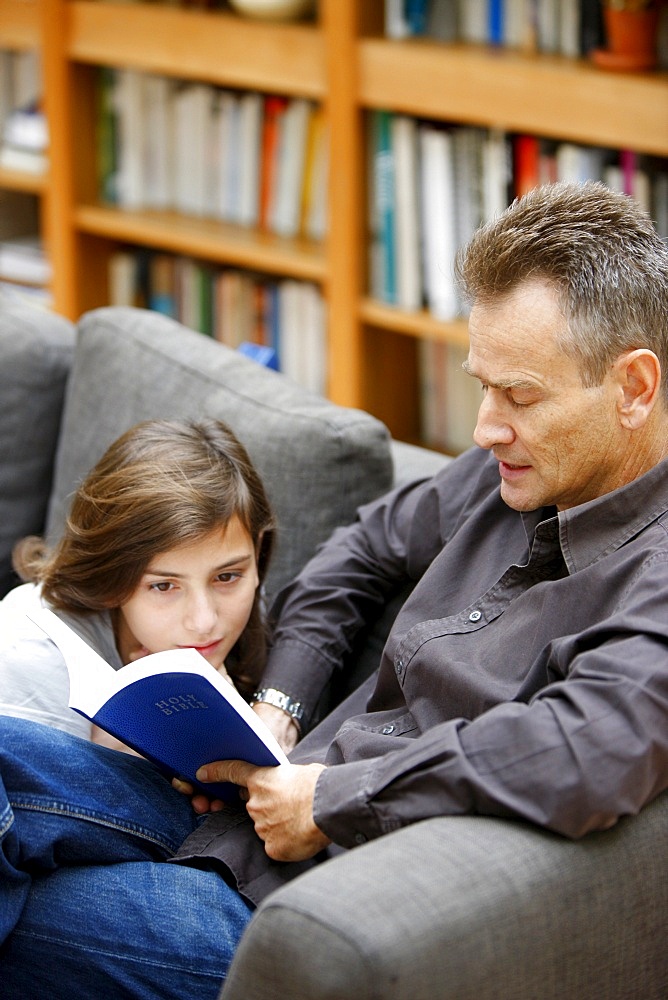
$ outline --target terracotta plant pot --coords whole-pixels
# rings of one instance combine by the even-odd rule
[[[658,9],[654,8],[637,11],[619,10],[604,6],[604,21],[608,48],[595,50],[593,54],[594,61],[603,68],[624,71],[640,71],[655,68],[657,60],[657,45]]]

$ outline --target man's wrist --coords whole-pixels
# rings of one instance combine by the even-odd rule
[[[251,706],[260,703],[268,704],[281,710],[287,714],[295,725],[300,733],[302,729],[302,721],[304,714],[304,706],[298,701],[279,689],[271,687],[266,687],[255,692],[251,699]]]

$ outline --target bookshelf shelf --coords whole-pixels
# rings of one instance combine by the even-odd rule
[[[19,50],[33,48],[40,43],[40,28],[38,0],[0,0],[0,47]]]
[[[430,118],[488,126],[602,146],[623,147],[660,155],[668,155],[668,73],[626,74],[603,73],[585,61],[460,45],[440,45],[427,41],[393,41],[367,38],[360,43],[359,103],[368,108],[385,108]]]
[[[69,21],[68,59],[85,63],[138,69],[159,74],[197,79],[214,84],[321,99],[326,93],[322,32],[314,25],[284,24],[270,26],[222,13],[208,13],[151,4],[125,4],[78,0],[68,5]]]
[[[174,212],[128,212],[97,205],[80,205],[75,211],[75,226],[82,233],[192,256],[205,260],[305,280],[320,282],[325,281],[326,269],[323,248],[317,243],[301,239],[289,239],[212,220],[187,217]]]
[[[0,189],[4,189],[18,191],[31,194],[41,195],[47,190],[48,180],[46,173],[39,174],[22,171],[12,170],[0,167]]]
[[[466,320],[462,319],[446,322],[440,321],[427,311],[410,312],[386,305],[370,298],[363,298],[360,307],[360,319],[367,325],[417,338],[427,338],[461,346],[468,346],[468,330]]]

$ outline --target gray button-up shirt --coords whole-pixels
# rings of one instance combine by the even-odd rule
[[[415,583],[391,630],[367,710],[337,725],[350,711],[350,705],[312,731],[293,753],[292,760],[320,759],[331,765],[319,778],[315,797],[315,822],[337,844],[348,848],[413,822],[436,815],[472,813],[523,818],[572,837],[612,825],[623,814],[634,813],[668,785],[668,460],[622,489],[562,513],[548,507],[526,514],[516,513],[500,499],[498,466],[489,454],[474,448],[427,482],[395,492],[362,509],[355,525],[339,531],[282,597],[282,613],[265,681],[312,707],[326,681],[352,648],[360,626],[409,580]],[[212,853],[225,860],[224,836]]]

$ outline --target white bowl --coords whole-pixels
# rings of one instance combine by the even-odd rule
[[[314,0],[229,0],[231,6],[244,16],[268,20],[289,20],[297,18],[311,12],[314,6]]]

